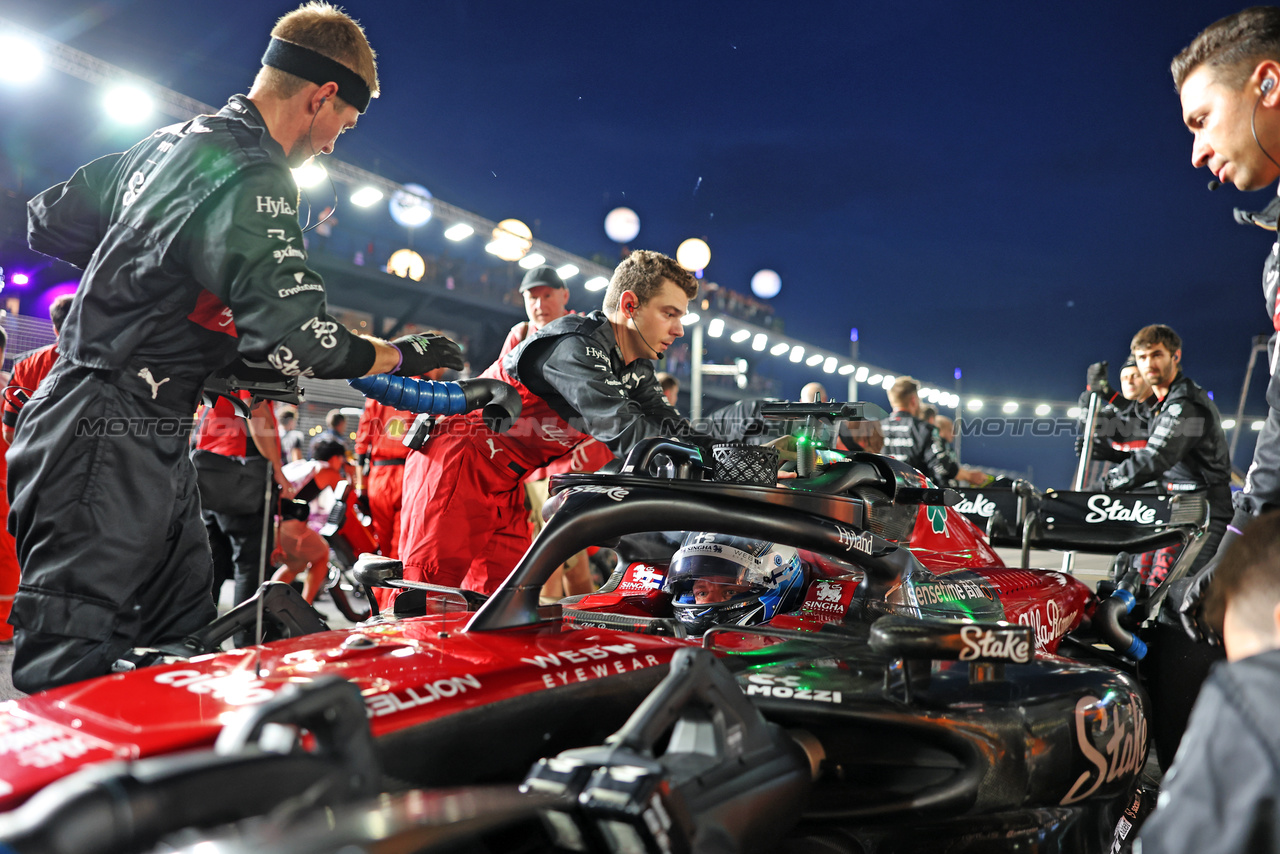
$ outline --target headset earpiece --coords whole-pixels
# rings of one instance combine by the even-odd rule
[[[325,104],[327,100],[327,96],[322,96],[319,102],[317,108],[317,112]]]
[[[1261,84],[1261,91],[1265,93],[1269,92],[1275,85],[1275,79],[1270,77],[1263,80]]]

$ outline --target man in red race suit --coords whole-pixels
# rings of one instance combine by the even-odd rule
[[[503,435],[488,430],[478,412],[443,419],[421,450],[411,453],[406,461],[403,527],[400,549],[405,578],[492,593],[508,574],[531,542],[522,481],[530,472],[570,453],[593,436],[614,453],[623,454],[641,439],[657,436],[681,436],[705,443],[710,437],[699,434],[668,404],[654,375],[653,363],[683,332],[682,319],[697,290],[696,280],[673,260],[654,251],[635,251],[616,268],[605,297],[603,311],[561,317],[529,336],[525,342],[489,367],[483,375],[510,382],[519,392],[523,407],[520,419]]]
[[[357,428],[355,449],[360,483],[359,493],[367,497],[367,509],[380,554],[396,559],[400,540],[404,465],[410,449],[402,443],[405,434],[416,418],[415,414],[394,409],[369,398],[366,403]],[[425,374],[426,379],[438,380],[445,372],[444,368]]]
[[[520,288],[528,319],[512,327],[499,354],[500,360],[534,333],[553,321],[570,313],[567,304],[571,292],[555,268],[544,265],[532,269],[524,276]],[[542,528],[542,508],[548,498],[549,479],[554,474],[570,472],[593,472],[614,458],[610,450],[594,439],[589,439],[555,462],[529,473],[525,480],[531,536],[535,536]],[[587,552],[580,552],[553,573],[544,586],[541,598],[549,602],[557,601],[565,596],[592,592],[592,587]]]
[[[55,338],[55,342],[33,351],[14,365],[8,387],[19,390],[29,396],[33,394],[59,357],[56,340],[72,303],[73,296],[68,294],[59,297],[51,304],[49,312]],[[20,400],[10,400],[6,393],[2,406],[2,434],[6,444],[13,440],[15,427],[21,407]]]

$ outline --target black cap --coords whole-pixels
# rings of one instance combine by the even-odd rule
[[[564,289],[568,287],[554,267],[547,265],[542,265],[529,270],[523,278],[520,288],[521,293],[538,286],[546,286],[558,289]]]
[[[1122,365],[1120,369],[1122,371],[1126,368],[1138,366],[1137,365],[1136,359],[1131,353],[1126,360]]]

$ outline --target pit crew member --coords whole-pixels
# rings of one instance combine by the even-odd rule
[[[1117,392],[1110,386],[1107,376],[1107,361],[1095,363],[1088,368],[1087,387],[1079,399],[1082,427],[1092,393],[1096,390],[1101,399],[1095,428],[1092,458],[1099,461],[1116,462],[1123,460],[1123,453],[1145,447],[1149,430],[1150,409],[1155,402],[1149,385],[1131,354],[1121,367],[1120,374],[1121,391]],[[1082,454],[1084,437],[1082,433],[1076,440],[1076,454]]]
[[[1211,187],[1230,184],[1243,191],[1259,190],[1275,184],[1280,175],[1280,38],[1280,7],[1256,6],[1221,19],[1210,25],[1171,61],[1171,71],[1180,99],[1184,123],[1193,135],[1192,163],[1195,168],[1206,167],[1214,176]],[[1257,440],[1243,491],[1237,495],[1234,516],[1217,550],[1222,554],[1253,516],[1280,507],[1280,361],[1277,357],[1280,335],[1273,335],[1270,344],[1272,375],[1267,388],[1268,414]],[[1218,562],[1212,560],[1196,578],[1185,580],[1178,593],[1184,625],[1192,636],[1201,636],[1198,623],[1201,599]],[[1280,233],[1263,267],[1263,292],[1269,318],[1276,330],[1280,330],[1280,302],[1276,299],[1280,280]]]
[[[1172,768],[1164,775],[1157,809],[1144,821],[1135,850],[1144,854],[1239,854],[1272,849],[1280,834],[1280,813],[1276,809],[1276,794],[1280,789],[1280,742],[1274,724],[1274,711],[1280,701],[1280,512],[1271,511],[1256,519],[1230,544],[1210,586],[1204,609],[1204,622],[1223,635],[1228,662],[1217,666],[1203,685]]]
[[[57,340],[73,299],[69,293],[54,299],[49,312],[55,338],[54,343],[36,350],[14,365],[8,388],[19,390],[29,397],[38,387],[58,359]],[[11,399],[7,391],[4,397],[0,431],[6,444],[12,442],[18,415],[21,409],[20,398]]]
[[[954,479],[975,485],[985,483],[988,477],[980,472],[963,468],[942,443],[937,428],[919,417],[921,404],[918,395],[919,383],[910,377],[899,377],[888,391],[889,402],[893,408],[891,415],[880,422],[884,438],[884,453],[921,471],[936,484],[945,485]]]
[[[97,159],[28,203],[30,247],[85,269],[60,339],[58,363],[19,416],[10,457],[12,511],[8,520],[25,570],[10,620],[16,629],[13,684],[29,693],[106,673],[124,651],[178,639],[213,619],[212,567],[185,438],[206,376],[240,356],[268,361],[285,374],[340,378],[392,371],[416,375],[448,362],[462,364],[456,345],[438,340],[400,339],[400,346],[351,334],[327,313],[322,280],[306,266],[291,168],[332,149],[339,134],[353,127],[378,87],[373,53],[357,22],[325,2],[312,2],[279,19],[248,97],[236,94],[221,111],[157,130],[127,152]]]
[[[1144,327],[1134,337],[1130,346],[1138,366],[1151,388],[1155,402],[1150,406],[1149,437],[1144,447],[1129,451],[1116,451],[1121,461],[1103,476],[1103,488],[1109,491],[1132,490],[1157,480],[1164,493],[1204,493],[1210,508],[1210,523],[1205,542],[1190,572],[1194,572],[1212,558],[1231,517],[1230,468],[1228,448],[1217,408],[1204,391],[1181,371],[1182,340],[1173,329],[1162,324]]]
[[[491,593],[509,573],[531,540],[521,480],[533,470],[561,457],[592,436],[620,456],[643,438],[675,435],[705,441],[667,402],[655,378],[653,364],[683,332],[682,318],[697,289],[696,280],[672,259],[651,250],[635,251],[617,266],[606,293],[603,312],[561,317],[531,335],[523,344],[489,367],[482,376],[502,379],[517,388],[524,408],[518,421],[503,435],[488,430],[478,413],[443,419],[419,452],[412,453],[406,463],[403,527],[400,551],[406,578]]]

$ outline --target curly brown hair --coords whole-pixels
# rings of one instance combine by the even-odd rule
[[[674,283],[693,301],[698,291],[698,283],[692,274],[683,268],[673,259],[656,251],[646,250],[636,250],[629,255],[615,269],[603,302],[604,310],[609,313],[617,312],[623,292],[630,291],[635,294],[642,306],[661,290],[663,281],[668,280]]]
[[[1182,339],[1171,327],[1161,324],[1154,324],[1142,328],[1133,338],[1131,342],[1131,352],[1136,353],[1140,350],[1149,350],[1160,344],[1164,344],[1170,354],[1175,353],[1182,348]]]
[[[1216,81],[1232,89],[1240,89],[1259,63],[1264,58],[1280,61],[1280,7],[1260,6],[1250,8],[1223,18],[1210,25],[1171,61],[1171,69],[1176,89],[1180,91],[1187,77],[1200,66],[1206,65],[1214,70]]]

